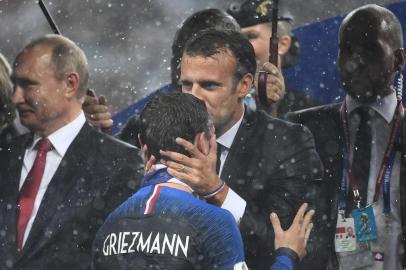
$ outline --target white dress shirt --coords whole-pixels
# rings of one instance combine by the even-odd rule
[[[238,224],[239,223],[245,211],[246,205],[246,201],[230,188],[229,187],[228,193],[222,205],[222,208],[226,209],[231,212]],[[218,147],[220,143],[222,148],[220,159],[221,163],[219,173],[221,175],[225,162],[234,139],[244,117],[244,111],[241,118],[227,131],[217,139]]]
[[[400,256],[403,252],[400,207],[400,155],[399,151],[396,155],[391,177],[390,182],[390,195],[391,213],[389,218],[390,230],[385,226],[385,222],[388,222],[388,218],[383,212],[383,197],[382,188],[377,202],[373,206],[377,227],[377,240],[371,242],[371,250],[377,252],[384,252],[384,263],[376,261],[373,266],[365,269],[381,270],[386,269],[398,270],[402,269]],[[391,130],[394,123],[393,118],[395,113],[397,102],[395,92],[368,105],[374,111],[371,115],[371,135],[372,137],[371,150],[370,171],[368,183],[367,204],[372,203],[375,190],[376,181],[381,165],[386,148],[388,144]],[[355,135],[360,119],[351,113],[357,108],[363,105],[348,95],[346,97],[347,114],[349,121],[350,145],[350,160],[352,160]]]
[[[31,215],[26,228],[23,241],[23,246],[27,239],[44,195],[50,182],[56,171],[68,148],[83,126],[86,120],[83,111],[82,111],[76,119],[62,127],[48,136],[48,138],[52,144],[53,149],[47,153],[46,163],[43,176],[36,196]],[[37,151],[34,147],[41,138],[41,137],[34,133],[33,143],[25,151],[19,186],[20,191],[28,174],[32,167],[36,157]]]

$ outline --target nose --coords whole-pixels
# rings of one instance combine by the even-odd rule
[[[205,101],[204,100],[204,97],[202,88],[199,86],[201,85],[194,83],[190,93],[201,100]]]
[[[24,101],[23,91],[22,91],[21,87],[17,86],[14,86],[13,90],[12,101],[15,105],[20,104],[18,103],[23,103]]]

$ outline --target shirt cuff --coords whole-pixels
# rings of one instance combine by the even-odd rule
[[[276,250],[276,263],[278,263],[285,266],[287,270],[288,269],[297,269],[298,265],[299,265],[300,259],[297,253],[293,250],[289,248],[285,247],[281,247]],[[272,266],[271,269],[272,270]]]
[[[242,217],[245,211],[246,205],[246,201],[230,188],[229,188],[228,192],[224,201],[221,207],[222,208],[229,211],[233,216],[237,224],[239,224]]]

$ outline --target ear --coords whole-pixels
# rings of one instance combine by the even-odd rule
[[[206,134],[203,132],[196,134],[194,141],[194,144],[203,154],[208,155],[210,147],[210,144],[208,139],[207,138]]]
[[[290,36],[288,35],[284,35],[279,38],[278,49],[278,54],[282,56],[284,55],[288,52],[291,45],[292,40]]]
[[[402,70],[404,65],[405,65],[406,59],[406,54],[403,48],[399,48],[401,49],[396,50],[395,55],[395,64],[394,62],[395,69],[396,71],[400,71]]]
[[[243,98],[248,94],[250,90],[253,86],[254,80],[254,75],[250,74],[252,73],[247,73],[241,78],[236,87],[237,94],[239,98]]]
[[[66,86],[65,96],[70,98],[76,96],[79,88],[80,77],[78,73],[74,72],[72,72],[68,74],[66,78]]]

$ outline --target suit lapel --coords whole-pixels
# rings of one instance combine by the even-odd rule
[[[225,161],[224,167],[221,175],[221,179],[225,181],[230,187],[236,191],[238,190],[238,184],[245,182],[245,176],[250,159],[250,153],[247,149],[255,149],[250,145],[254,142],[251,140],[256,122],[256,116],[254,112],[246,108],[244,117],[242,122],[237,132]]]
[[[68,149],[52,179],[43,198],[29,235],[22,251],[21,257],[28,258],[38,250],[52,238],[45,236],[53,232],[58,229],[57,224],[53,222],[53,219],[58,216],[57,207],[61,205],[69,191],[71,191],[75,186],[77,177],[74,177],[78,174],[81,173],[87,161],[86,152],[89,149],[87,143],[90,137],[91,127],[85,124]]]

